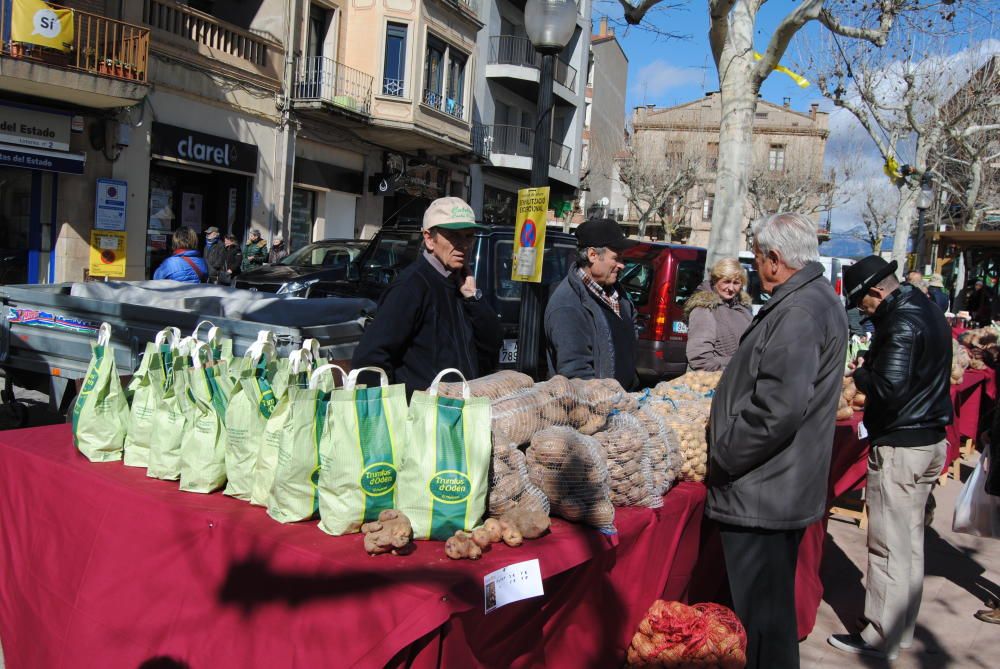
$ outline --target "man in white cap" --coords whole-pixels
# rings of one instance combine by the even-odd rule
[[[443,197],[431,203],[423,217],[423,248],[417,259],[402,271],[381,297],[375,319],[368,325],[352,359],[352,367],[373,366],[385,370],[393,383],[405,383],[408,394],[428,388],[437,373],[446,368],[457,368],[470,380],[490,371],[497,361],[502,338],[500,322],[492,307],[483,299],[468,265],[477,230],[485,227],[476,223],[473,209],[459,197]],[[362,374],[362,383],[377,384],[377,378],[367,378]]]

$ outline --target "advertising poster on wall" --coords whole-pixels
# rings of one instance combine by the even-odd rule
[[[171,223],[174,218],[174,214],[172,210],[172,194],[169,190],[157,188],[151,188],[150,193],[150,216],[148,228],[151,234],[157,231],[170,231],[172,227]]]
[[[181,221],[183,226],[191,227],[196,232],[200,233],[202,229],[202,209],[203,197],[200,193],[182,193],[182,210]]]

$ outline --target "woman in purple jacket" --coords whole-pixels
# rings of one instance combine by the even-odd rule
[[[708,282],[702,284],[697,292],[688,299],[684,308],[688,323],[688,337],[686,351],[689,368],[695,370],[715,371],[724,369],[736,351],[741,337],[751,321],[751,297],[743,290],[747,283],[747,275],[737,259],[730,258],[719,260],[712,268]]]

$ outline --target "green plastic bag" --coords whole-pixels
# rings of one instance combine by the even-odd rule
[[[322,530],[335,536],[358,531],[363,523],[376,520],[381,510],[397,508],[397,476],[407,428],[406,420],[407,408],[405,386],[401,384],[389,386],[386,372],[377,368],[362,368],[351,372],[343,389],[333,391],[327,413],[329,455],[320,473],[319,508]],[[379,388],[356,388],[358,373],[365,370],[378,372],[382,380]]]
[[[225,456],[227,483],[224,494],[249,501],[253,484],[254,468],[268,419],[276,407],[277,401],[273,387],[278,368],[276,349],[268,338],[263,339],[259,336],[257,342],[250,346],[238,364],[243,368],[234,385],[226,411],[226,445]]]
[[[439,396],[438,390],[441,378],[450,372],[461,376],[457,369],[447,369],[438,374],[427,391],[416,391],[411,398],[408,420],[408,438],[398,479],[398,498],[400,510],[411,520],[415,539],[446,540],[458,530],[470,530],[477,525],[485,512],[491,451],[491,407],[489,398],[472,398],[463,375],[462,399],[453,399]]]
[[[173,353],[171,379],[160,403],[156,408],[153,415],[147,476],[167,480],[176,480],[180,478],[180,452],[182,439],[189,427],[189,417],[192,413],[191,406],[193,400],[188,390],[188,375],[187,371],[190,366],[190,352],[195,341],[190,337],[185,337],[178,344]]]
[[[289,416],[279,450],[275,471],[274,481],[268,499],[268,515],[281,523],[296,522],[312,518],[318,513],[319,497],[319,478],[328,454],[329,442],[326,438],[327,424],[327,409],[334,384],[332,375],[326,373],[335,369],[340,371],[342,382],[345,376],[345,371],[336,365],[326,364],[317,368],[311,375],[308,389],[293,388],[289,390]]]
[[[157,334],[154,342],[147,343],[140,365],[128,387],[131,397],[131,404],[127,431],[124,443],[124,464],[128,466],[148,467],[150,444],[153,432],[153,421],[155,410],[162,402],[167,388],[172,379],[173,347],[180,337],[179,329],[169,326]]]
[[[223,337],[220,329],[208,320],[203,320],[197,324],[191,336],[196,342],[201,341],[207,344],[211,350],[213,360],[226,362],[227,364],[233,362],[233,343],[231,339]],[[204,340],[199,339],[199,334],[203,325],[209,325],[210,327]]]
[[[276,405],[266,423],[254,467],[253,482],[250,499],[251,503],[260,506],[267,506],[272,485],[279,452],[290,414],[289,407],[289,389],[294,388],[307,388],[309,376],[313,369],[313,357],[307,349],[299,349],[292,352],[284,365],[280,363],[273,387],[276,400]]]
[[[206,342],[198,342],[191,356],[192,365],[187,371],[188,391],[192,401],[189,405],[189,426],[182,438],[180,452],[180,490],[190,492],[209,493],[221,488],[226,481],[225,446],[226,442],[225,419],[226,407],[232,388],[225,361],[213,361],[211,349]]]
[[[129,416],[129,408],[114,359],[114,351],[110,344],[111,326],[103,322],[99,328],[97,342],[92,345],[92,357],[79,395],[76,400],[72,414],[72,428],[74,444],[78,450],[92,462],[101,462],[121,460],[123,456],[123,447]]]

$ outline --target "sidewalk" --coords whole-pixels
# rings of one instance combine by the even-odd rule
[[[974,612],[983,608],[983,601],[990,593],[1000,600],[1000,540],[984,539],[950,532],[954,504],[961,488],[960,482],[949,480],[946,485],[935,489],[937,505],[933,526],[925,534],[925,584],[914,647],[900,653],[899,659],[891,663],[848,655],[834,649],[825,641],[830,634],[857,631],[855,622],[864,611],[864,577],[867,563],[866,534],[854,524],[831,518],[823,557],[822,576],[825,593],[813,633],[800,645],[802,669],[837,669],[853,667],[892,667],[896,669],[933,669],[949,667],[995,669],[1000,666],[1000,626],[981,622],[973,617]],[[972,467],[963,465],[963,479],[971,475]]]

